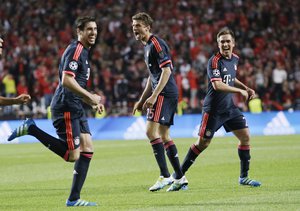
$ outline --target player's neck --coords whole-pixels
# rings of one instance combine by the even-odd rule
[[[227,54],[223,54],[221,53],[222,56],[226,59],[231,59],[232,57],[232,53]]]
[[[84,40],[78,39],[78,43],[79,41],[85,48],[90,49],[91,47],[91,45],[87,42],[82,41]]]
[[[141,41],[143,45],[146,45],[150,38],[152,34],[151,33],[147,33],[143,39]]]

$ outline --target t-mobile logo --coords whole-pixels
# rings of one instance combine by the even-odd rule
[[[225,76],[224,74],[223,81],[223,82],[227,84],[228,86],[229,82],[231,82],[231,75],[230,74],[226,74]]]

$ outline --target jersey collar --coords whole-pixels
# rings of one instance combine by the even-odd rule
[[[147,40],[147,44],[150,44],[151,42],[152,37],[154,37],[154,35],[152,33],[149,37],[148,42]]]

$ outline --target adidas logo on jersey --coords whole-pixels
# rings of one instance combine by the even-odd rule
[[[270,121],[264,129],[263,131],[264,135],[280,135],[295,134],[295,129],[291,126],[283,112],[281,111],[282,112],[278,112],[276,116]]]
[[[163,121],[165,120],[164,116],[160,119]]]

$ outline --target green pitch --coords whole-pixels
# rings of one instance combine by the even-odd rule
[[[69,208],[69,209],[92,210],[216,210],[300,210],[300,136],[268,136],[268,137],[252,137],[250,177],[262,181],[262,186],[258,188],[243,187],[238,185],[239,167],[239,161],[237,153],[237,141],[234,137],[222,138],[215,138],[208,149],[199,157],[186,175],[189,182],[189,190],[169,193],[165,192],[166,189],[153,193],[147,190],[154,183],[159,175],[158,167],[152,153],[151,145],[146,140],[132,141],[95,141],[95,154],[93,158],[88,176],[81,195],[82,199],[98,202],[100,206],[93,208]],[[40,143],[32,144],[0,145],[0,210],[66,210],[65,201],[68,196],[72,179],[73,164],[65,162],[60,158],[49,151]],[[177,139],[176,143],[179,151],[180,160],[182,161],[189,147],[196,139]],[[172,172],[171,166],[169,165],[170,172]]]

